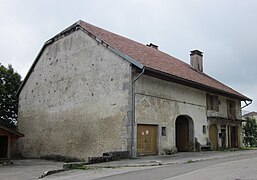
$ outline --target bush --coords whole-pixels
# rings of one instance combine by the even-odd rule
[[[244,135],[243,142],[245,145],[245,146],[256,147],[257,145],[257,124],[255,119],[250,117],[247,117],[246,123],[243,126],[243,131]]]

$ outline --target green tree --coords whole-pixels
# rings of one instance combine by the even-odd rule
[[[0,123],[3,125],[10,127],[14,127],[17,123],[18,100],[18,99],[16,95],[18,89],[21,83],[21,76],[16,72],[14,70],[11,65],[8,65],[8,67],[6,67],[0,64]]]
[[[248,146],[257,146],[257,124],[255,119],[251,117],[247,117],[246,122],[243,126],[244,137],[243,140],[245,145]]]

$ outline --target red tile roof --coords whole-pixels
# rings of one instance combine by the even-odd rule
[[[197,70],[192,69],[190,65],[186,63],[159,50],[149,47],[145,45],[132,40],[113,33],[85,22],[79,20],[78,24],[88,32],[92,34],[106,43],[110,46],[127,55],[142,64],[146,67],[162,72],[166,73],[173,76],[197,83],[207,87],[221,91],[236,96],[242,100],[250,100],[249,98],[243,95],[229,87],[218,81],[212,78],[204,73],[196,71]]]
[[[46,42],[33,63],[22,84],[18,90],[17,94],[18,96],[38,61],[45,48],[50,44],[59,39],[73,32],[77,27],[81,27],[85,31],[97,39],[99,39],[115,50],[116,53],[120,53],[129,57],[135,65],[139,66],[143,66],[148,69],[151,69],[156,71],[184,81],[189,85],[194,83],[193,87],[200,89],[208,90],[211,92],[218,92],[223,95],[231,96],[238,99],[243,100],[247,100],[252,101],[251,99],[243,95],[209,76],[204,73],[196,71],[188,64],[157,49],[152,48],[145,45],[124,37],[113,33],[103,29],[82,21],[78,21],[78,22],[69,27]]]

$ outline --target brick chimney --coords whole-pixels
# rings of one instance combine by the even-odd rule
[[[190,65],[193,66],[191,67],[197,71],[202,72],[203,72],[203,53],[201,51],[197,50],[192,50],[190,54]]]

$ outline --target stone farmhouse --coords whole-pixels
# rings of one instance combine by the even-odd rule
[[[40,51],[23,82],[19,90],[19,100],[18,129],[26,135],[19,140],[18,147],[24,157],[38,157],[50,155],[58,155],[68,157],[74,157],[86,160],[91,157],[99,157],[103,155],[117,153],[121,156],[135,157],[139,155],[161,155],[168,154],[178,151],[194,151],[209,147],[215,149],[219,147],[239,147],[241,143],[241,102],[245,102],[246,107],[252,100],[209,76],[203,72],[203,53],[197,50],[191,51],[190,58],[190,65],[159,50],[157,45],[151,44],[145,45],[84,22],[78,21],[46,42]]]

